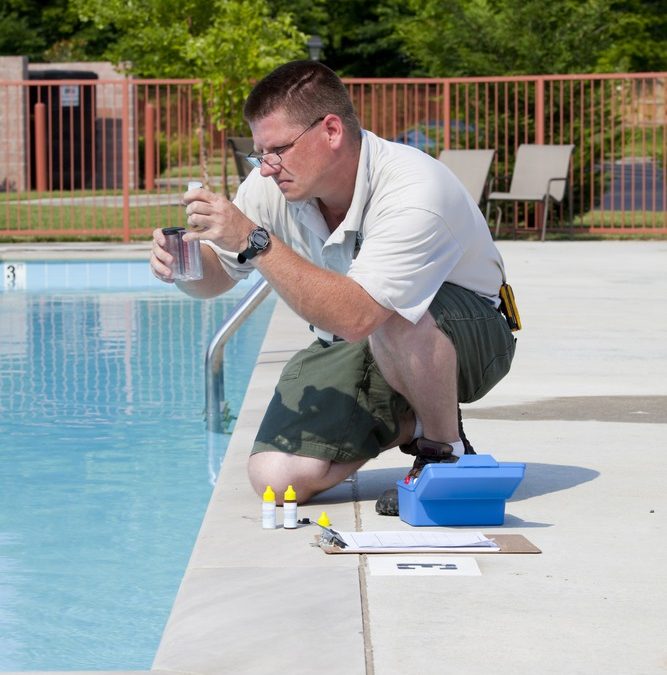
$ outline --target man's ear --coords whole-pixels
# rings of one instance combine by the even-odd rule
[[[341,147],[344,135],[344,126],[340,117],[334,114],[330,114],[325,117],[324,123],[329,139],[330,148],[335,150]]]

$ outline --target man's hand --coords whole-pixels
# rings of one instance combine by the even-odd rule
[[[187,223],[190,230],[184,240],[201,239],[207,239],[212,241],[223,249],[231,251],[243,251],[247,246],[247,237],[256,225],[249,219],[233,204],[223,196],[211,192],[202,188],[185,192],[183,202],[186,207]]]
[[[170,266],[173,262],[173,256],[165,250],[166,239],[160,227],[153,231],[153,241],[150,260],[150,267],[153,274],[157,279],[166,283],[174,283],[173,275]]]
[[[185,236],[183,240],[204,239],[212,240],[223,248],[240,251],[246,248],[248,232],[254,228],[254,224],[226,199],[207,190],[199,188],[186,192],[183,198],[183,204],[186,208],[187,222],[191,229]],[[236,283],[225,271],[214,250],[210,246],[202,245],[201,250],[203,273],[203,279],[196,281],[176,281],[178,288],[192,297],[209,298],[217,296],[233,287]],[[154,276],[165,283],[175,283],[170,266],[173,262],[173,257],[166,249],[166,239],[161,228],[154,230],[150,261],[150,266]]]

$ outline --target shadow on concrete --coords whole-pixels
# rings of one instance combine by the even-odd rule
[[[508,502],[519,501],[538,496],[570,489],[595,479],[600,475],[598,471],[577,466],[536,463],[526,463],[525,476]]]
[[[357,493],[359,501],[370,500],[374,500],[387,489],[396,485],[396,481],[403,479],[410,469],[411,463],[404,467],[392,468],[365,469],[357,475],[358,486]]]
[[[357,473],[355,478],[348,479],[336,486],[317,495],[310,500],[309,504],[328,504],[343,503],[350,500],[350,493],[342,490],[343,486],[349,486],[348,491],[351,487],[353,498],[358,501],[376,500],[387,488],[395,486],[397,480],[403,479],[411,467],[406,466],[402,468],[387,468],[365,469]]]
[[[488,419],[539,421],[559,420],[580,421],[596,421],[651,424],[667,424],[667,396],[599,396],[559,397],[529,403],[483,408],[465,408],[464,419]]]
[[[515,527],[520,528],[543,528],[552,527],[554,523],[544,523],[524,520],[507,512],[507,507],[506,510],[503,524],[496,526],[483,526],[485,529],[498,527],[499,528]]]
[[[543,495],[571,489],[595,479],[600,475],[598,471],[578,466],[537,463],[526,463],[525,476],[512,497],[508,500],[508,504]],[[371,501],[377,499],[387,488],[392,487],[407,474],[409,466],[402,468],[389,468],[365,469],[357,474],[356,486],[349,480],[315,497],[310,503],[315,504],[330,504],[350,501],[350,492],[343,486],[352,485],[352,493],[357,501]],[[549,524],[525,521],[506,512],[504,527],[549,527]]]

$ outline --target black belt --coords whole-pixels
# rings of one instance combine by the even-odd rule
[[[344,339],[337,336],[334,336],[334,341],[330,342],[319,337],[317,339],[322,347],[329,347],[333,344],[337,342],[342,342],[346,341]]]
[[[333,334],[333,339],[331,342],[322,338],[317,335],[317,339],[323,347],[327,347],[336,342],[341,342],[345,341],[344,338],[334,335]],[[314,332],[314,326],[310,323],[309,328],[311,332]]]

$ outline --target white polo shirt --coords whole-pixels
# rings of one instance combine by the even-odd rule
[[[416,323],[426,311],[437,291],[444,281],[463,286],[497,303],[503,275],[503,263],[482,213],[459,181],[444,164],[417,149],[382,139],[364,130],[352,204],[343,222],[331,234],[315,201],[287,202],[273,180],[253,171],[241,185],[234,202],[252,221],[273,233],[298,253],[318,266],[344,274],[355,280],[381,305]],[[239,265],[235,255],[207,242],[214,248],[227,272],[236,280],[246,277],[253,270],[249,264]]]

